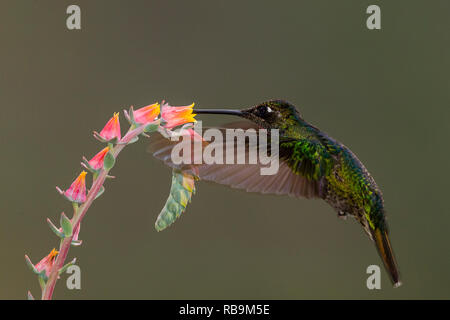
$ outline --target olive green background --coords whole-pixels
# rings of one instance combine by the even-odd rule
[[[152,226],[169,193],[170,171],[146,152],[147,141],[142,140],[123,151],[112,173],[118,178],[107,183],[105,194],[92,206],[81,226],[82,247],[72,248],[68,257],[77,257],[82,277],[82,290],[67,290],[65,274],[56,286],[55,299],[234,299],[387,298],[450,298],[449,212],[448,201],[450,23],[448,18],[450,1],[177,1],[1,1],[0,5],[0,135],[1,146],[0,215],[0,299],[24,299],[28,288],[39,297],[38,281],[23,262],[26,252],[35,263],[59,243],[44,221],[47,216],[57,223],[61,211],[71,214],[71,205],[56,193],[55,185],[66,188],[81,170],[79,164],[82,155],[90,157],[102,147],[91,135],[92,130],[100,130],[113,112],[165,99],[174,105],[195,102],[197,107],[247,107],[271,98],[283,98],[297,105],[303,117],[351,148],[369,169],[384,193],[393,242],[405,285],[394,290],[382,268],[382,291],[366,289],[367,265],[382,264],[372,244],[354,220],[341,221],[324,202],[245,193],[202,181],[185,214],[170,228],[158,234]],[[82,31],[66,30],[66,6],[76,3],[82,9]],[[366,29],[366,7],[372,3],[382,6],[382,30]],[[204,124],[218,123],[220,118],[204,117]]]

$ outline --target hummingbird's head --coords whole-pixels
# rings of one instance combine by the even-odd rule
[[[295,106],[284,100],[271,100],[262,103],[250,108],[241,110],[223,109],[195,109],[193,113],[204,114],[223,114],[239,116],[254,122],[263,128],[285,129],[289,126],[297,124],[302,118]]]
[[[248,109],[242,110],[242,117],[246,118],[256,123],[262,127],[267,128],[274,128],[283,129],[287,126],[296,123],[302,119],[300,115],[295,106],[288,102],[283,100],[270,100],[257,105],[253,107]]]

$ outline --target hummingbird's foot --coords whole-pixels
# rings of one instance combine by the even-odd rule
[[[338,215],[337,213],[338,218],[343,219],[341,220],[346,220],[347,218],[347,213],[342,211],[338,211]]]

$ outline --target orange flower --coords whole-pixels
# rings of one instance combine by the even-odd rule
[[[195,118],[195,114],[193,114],[193,110],[194,102],[190,105],[186,106],[174,107],[171,106],[166,103],[162,106],[162,110],[161,115],[162,119],[166,121],[165,128],[170,129],[183,124],[192,122],[196,122]]]
[[[139,109],[133,112],[134,121],[140,124],[146,124],[154,121],[157,116],[159,115],[160,111],[160,105],[159,103],[156,103],[149,105]]]
[[[98,170],[104,167],[103,166],[104,159],[106,155],[109,151],[110,150],[109,147],[107,147],[105,148],[99,152],[88,162],[92,169],[97,170]]]
[[[100,137],[107,141],[109,141],[117,137],[117,141],[121,139],[121,135],[119,117],[119,113],[114,113],[113,117],[109,120],[105,126],[99,134]]]
[[[45,273],[47,277],[49,276],[51,269],[53,266],[57,256],[59,252],[55,249],[53,249],[50,253],[34,266],[38,272],[40,272],[45,269]]]
[[[87,173],[86,171],[83,171],[76,179],[71,185],[70,188],[65,191],[64,194],[66,198],[73,202],[82,203],[86,201],[86,192],[85,177]]]

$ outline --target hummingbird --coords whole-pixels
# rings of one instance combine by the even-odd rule
[[[280,161],[278,173],[272,176],[259,175],[254,166],[215,164],[197,165],[193,174],[200,179],[211,181],[252,192],[267,194],[285,194],[300,198],[313,198],[322,199],[332,207],[340,218],[353,217],[360,224],[367,235],[373,242],[394,286],[398,288],[401,284],[398,267],[390,241],[382,192],[364,165],[350,149],[305,120],[294,105],[284,100],[270,100],[246,109],[193,109],[194,114],[210,114],[235,116],[245,119],[245,123],[239,122],[232,127],[263,129],[279,129],[279,148],[278,153]],[[152,148],[154,156],[164,161],[170,166],[177,167],[170,162],[171,147],[160,140]]]

